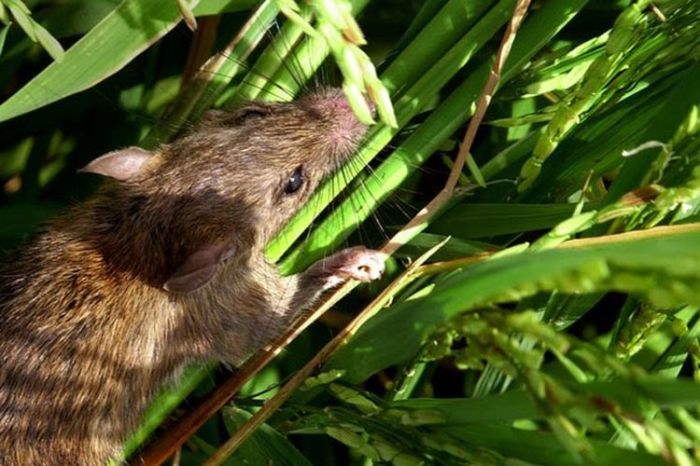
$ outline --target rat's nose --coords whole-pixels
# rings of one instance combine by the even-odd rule
[[[334,147],[334,154],[348,155],[354,151],[368,127],[357,119],[342,89],[334,88],[324,88],[308,96],[304,100],[305,106],[319,117],[322,123],[319,127],[323,137],[330,147]]]
[[[357,119],[342,89],[338,88],[324,88],[309,96],[311,106],[316,110],[324,114],[328,113],[340,118],[349,117]],[[365,97],[365,101],[370,109],[372,115],[375,115],[375,104]]]
[[[330,97],[327,101],[328,106],[335,111],[347,111],[351,110],[349,103],[344,95],[336,96]]]

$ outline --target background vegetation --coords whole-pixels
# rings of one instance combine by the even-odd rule
[[[234,400],[188,438],[174,460],[185,466],[203,463],[369,302],[369,320],[310,368],[317,371],[297,389],[282,390],[279,407],[262,409],[267,421],[224,463],[237,465],[602,464],[698,464],[700,460],[700,213],[700,4],[695,0],[545,0],[532,2],[453,197],[409,234],[404,234],[381,283],[357,288],[246,383]],[[269,256],[289,273],[347,243],[379,247],[442,190],[516,0],[315,1],[299,6],[290,1],[188,0],[0,0],[0,183],[0,248],[16,247],[61,208],[91,193],[95,182],[75,173],[89,160],[112,149],[133,144],[148,146],[167,140],[209,106],[232,105],[246,99],[289,99],[317,83],[343,84],[350,94],[365,88],[382,104],[380,118],[354,161],[332,180],[269,248]],[[124,447],[129,455],[143,448],[147,438],[166,439],[174,418],[206,399],[231,376],[225,368],[195,368],[157,401],[139,433]],[[344,9],[353,8],[384,89],[372,75],[373,69],[356,47],[364,42]],[[171,450],[156,444],[149,454]]]

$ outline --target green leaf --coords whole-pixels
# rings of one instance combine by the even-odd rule
[[[42,25],[52,33],[54,37],[61,38],[85,34],[103,19],[118,6],[122,2],[119,0],[92,0],[88,2],[74,0],[68,3],[49,5],[42,11],[41,20]]]
[[[652,87],[632,98],[623,100],[597,118],[589,120],[578,128],[561,144],[543,167],[542,174],[531,193],[522,199],[533,202],[554,194],[560,199],[581,188],[585,179],[592,170],[596,175],[619,169],[621,164],[633,163],[633,159],[642,158],[655,151],[645,151],[629,158],[622,158],[623,150],[630,149],[650,140],[649,135],[656,131],[657,117],[674,91],[682,83],[686,71],[672,74]],[[635,182],[619,188],[620,194],[608,194],[609,200],[616,199],[622,194],[635,187]]]
[[[123,0],[72,0],[67,3],[59,3],[52,5],[46,5],[46,10],[42,11],[41,22],[56,37],[60,38],[85,34],[114,10]],[[251,10],[259,2],[256,0],[200,0],[199,4],[191,10],[195,17],[207,16]]]
[[[39,24],[35,24],[34,32],[35,32],[37,40],[55,61],[61,61],[63,58],[65,53],[63,48],[59,42],[42,26]]]
[[[197,23],[190,5],[189,6],[188,0],[176,0],[178,8],[185,22],[191,31],[195,31],[197,28]]]
[[[388,407],[393,408],[415,410],[438,411],[443,415],[442,425],[462,425],[501,422],[511,422],[523,419],[538,420],[545,415],[539,412],[529,393],[523,390],[512,390],[504,393],[475,398],[456,398],[448,399],[420,398],[394,401]],[[632,382],[620,379],[587,383],[570,383],[566,385],[579,392],[614,402],[628,409],[633,409],[637,412],[647,407],[649,400],[660,408],[683,407],[692,407],[700,404],[700,384],[687,380],[668,379],[652,376]]]
[[[658,141],[665,142],[672,138],[679,125],[683,122],[693,105],[700,105],[700,63],[697,64],[683,73],[683,79],[676,86],[672,93],[665,97],[663,107],[655,116],[652,122],[644,133],[644,141]],[[611,187],[607,198],[607,202],[613,202],[625,193],[638,187],[645,181],[645,177],[649,171],[649,166],[658,155],[661,149],[656,149],[643,152],[627,159],[619,175]]]
[[[426,410],[437,410],[444,414],[444,424],[451,425],[457,425],[475,423],[513,421],[520,419],[534,419],[540,416],[530,396],[526,391],[514,390],[505,393],[478,398],[463,398],[445,399],[421,398],[395,401],[390,404],[390,408]]]
[[[91,87],[97,83],[114,74],[167,33],[182,19],[176,2],[160,2],[132,0],[125,0],[68,50],[61,61],[52,63],[27,84],[0,105],[0,122],[10,119],[44,106]],[[223,10],[229,11],[250,6],[250,0],[204,2],[203,8],[199,10],[194,6],[200,1],[194,0],[191,5],[195,14],[209,14]],[[45,30],[33,26],[28,17],[20,13],[23,29],[32,31],[32,36],[43,41],[43,45],[52,53],[58,53],[57,43],[49,38]],[[14,6],[13,13],[20,10]]]
[[[21,1],[15,2],[15,0],[11,0],[11,2],[8,2],[7,7],[18,24],[32,41],[36,42],[37,38],[35,32],[35,22],[31,19],[29,10],[26,7]]]
[[[0,57],[2,54],[7,34],[10,28],[10,24],[9,24],[5,26],[0,30]]]
[[[232,465],[259,466],[267,466],[271,465],[280,466],[312,466],[312,463],[301,454],[294,445],[279,432],[268,424],[262,424],[237,451],[230,459]],[[224,411],[224,423],[231,434],[243,425],[252,416],[249,412],[233,407],[226,407]]]
[[[679,335],[672,333],[669,338],[663,340],[670,340],[670,343],[664,348],[659,356],[653,360],[652,364],[648,364],[650,370],[668,377],[677,377],[687,359],[690,346],[700,338],[700,315],[697,309],[689,306],[674,316],[677,319],[684,323],[688,329],[687,333]],[[633,361],[641,366],[640,361]]]
[[[126,0],[67,51],[62,61],[52,63],[0,106],[0,121],[4,121],[51,103],[88,88],[117,72],[176,25],[181,18],[176,2],[143,2],[135,0]]]
[[[432,293],[425,297],[401,303],[383,311],[368,322],[348,344],[337,352],[324,370],[337,369],[347,371],[345,379],[355,382],[363,380],[373,373],[390,365],[408,361],[418,350],[425,339],[442,323],[461,312],[495,301],[511,301],[542,291],[561,290],[565,292],[590,292],[604,290],[630,291],[645,295],[654,302],[668,306],[675,298],[700,303],[700,294],[688,285],[696,277],[700,277],[700,251],[696,245],[700,243],[700,224],[694,224],[689,231],[673,230],[667,234],[634,240],[613,241],[575,249],[570,248],[524,253],[499,258],[468,267],[438,282]],[[655,279],[662,274],[668,277],[665,287]],[[676,295],[674,290],[683,290],[682,295]],[[387,335],[401,336],[387,339]]]
[[[486,238],[501,235],[533,231],[551,228],[572,215],[576,206],[572,204],[476,204],[462,203],[454,206],[428,228],[432,233],[457,235],[463,239]]]
[[[14,18],[27,35],[32,41],[40,43],[49,54],[57,61],[62,59],[64,51],[59,42],[42,26],[33,20],[31,16],[31,12],[21,0],[8,0],[7,6]]]
[[[10,23],[10,18],[8,13],[7,8],[1,1],[0,3],[0,21],[6,24]]]
[[[192,10],[195,16],[207,16],[225,13],[229,13],[250,10],[256,7],[261,2],[258,0],[200,0],[200,2],[193,7]]]
[[[447,243],[430,258],[434,261],[447,260],[465,257],[499,249],[498,247],[487,244],[474,241],[466,241],[451,237]],[[403,247],[397,252],[397,256],[413,258],[419,256],[446,239],[446,235],[442,235],[427,233],[421,233],[414,238],[410,243]]]
[[[579,466],[580,462],[572,458],[567,449],[561,445],[555,435],[551,433],[529,431],[496,424],[480,424],[476,425],[453,427],[444,430],[474,446],[492,449],[507,457],[512,457],[539,465],[550,466]],[[645,453],[612,446],[604,442],[594,440],[590,442],[593,448],[594,457],[598,460],[597,464],[613,466],[620,465],[651,466],[660,466],[666,464],[661,458]]]

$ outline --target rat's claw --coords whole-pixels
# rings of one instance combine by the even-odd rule
[[[386,254],[360,246],[344,250],[340,252],[333,258],[338,267],[333,275],[345,280],[352,279],[364,282],[369,282],[381,278],[384,271],[384,263]]]

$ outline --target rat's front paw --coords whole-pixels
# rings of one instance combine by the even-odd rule
[[[382,275],[384,271],[384,263],[386,256],[384,253],[361,246],[343,250],[335,254],[324,260],[322,266],[325,272],[331,277],[341,281],[352,279],[364,282],[368,282],[379,279]]]

